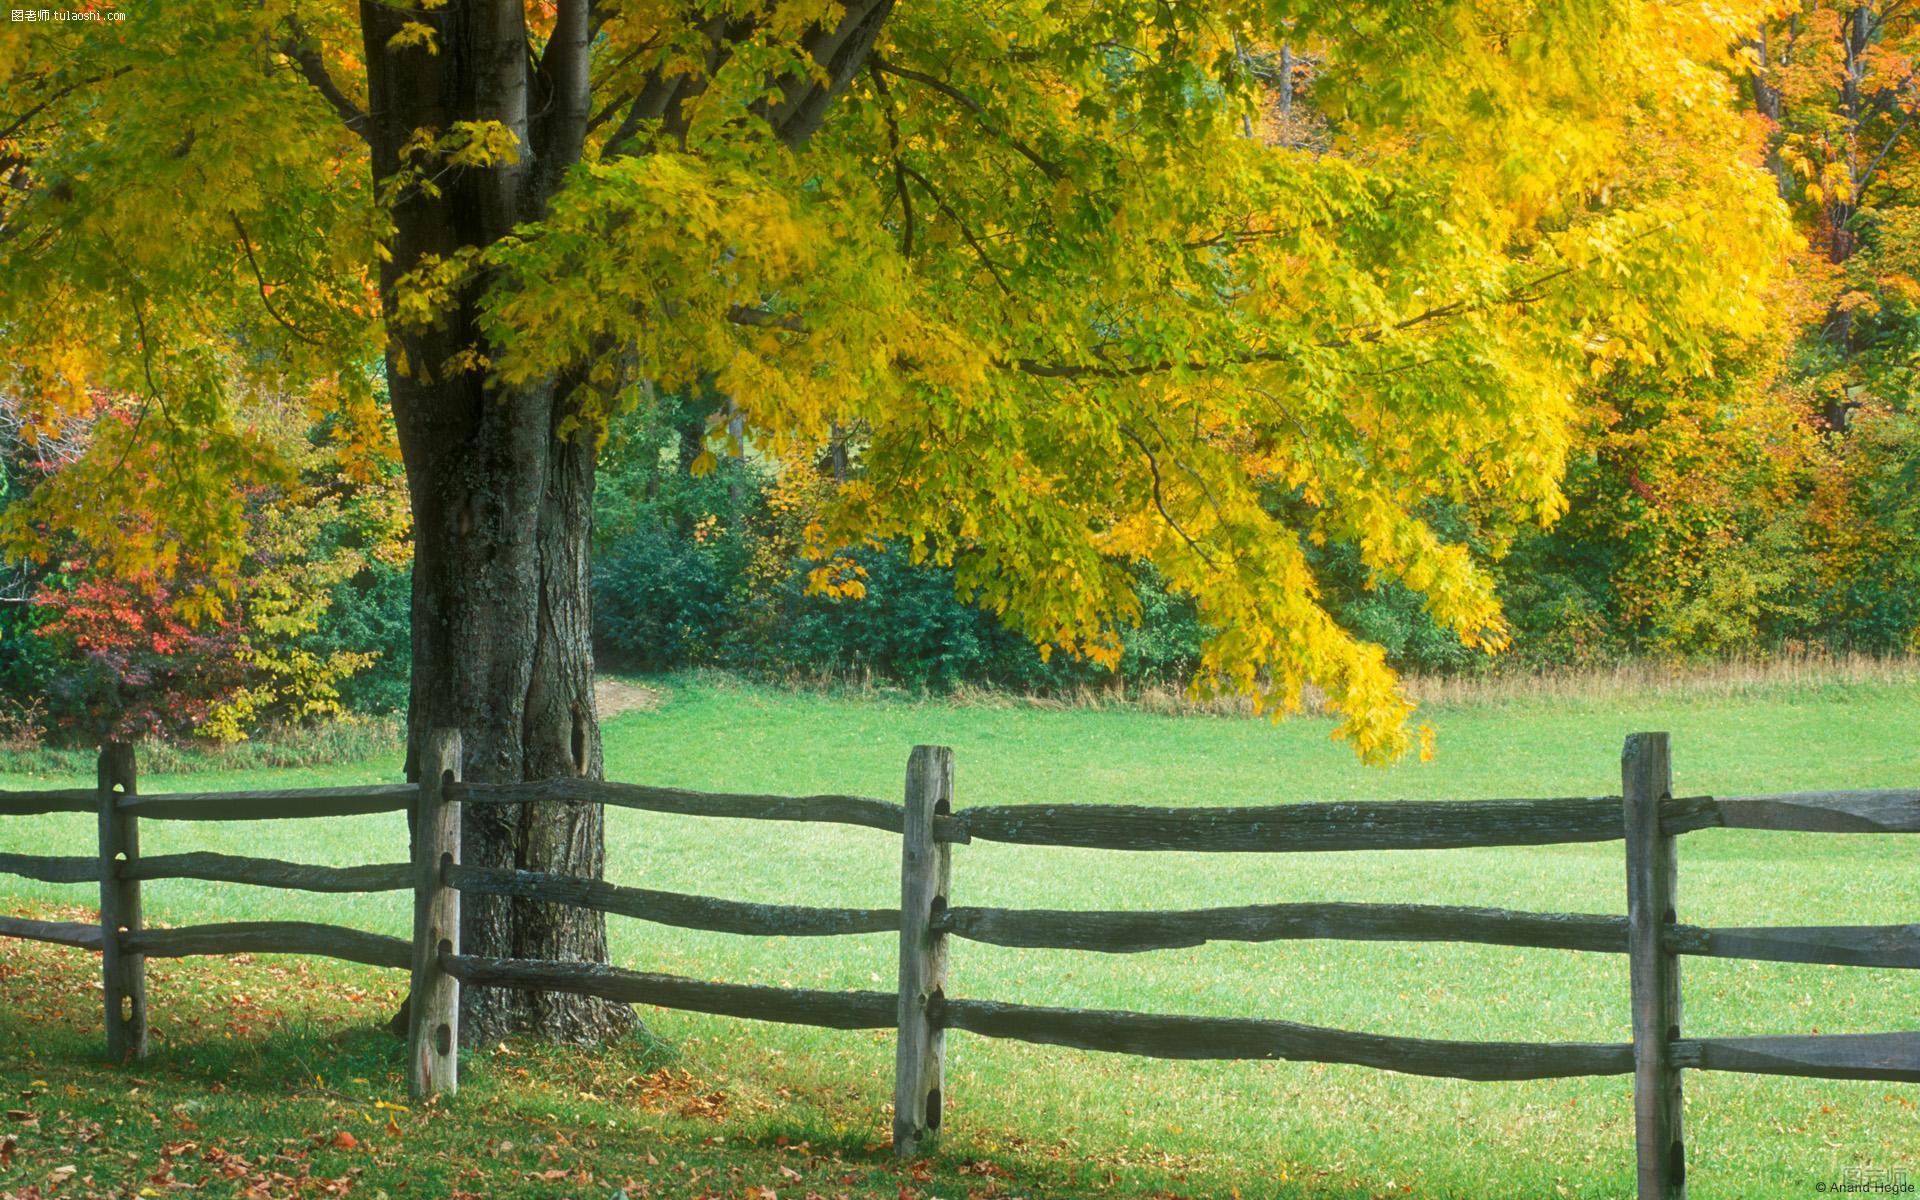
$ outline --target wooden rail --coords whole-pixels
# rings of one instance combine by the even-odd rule
[[[897,931],[901,925],[899,909],[826,908],[741,902],[702,896],[611,885],[603,881],[516,870],[474,867],[456,864],[444,869],[445,882],[460,891],[550,901],[677,927],[758,936],[824,936]]]
[[[236,792],[177,793],[128,797],[119,808],[139,818],[169,820],[239,820],[343,817],[406,810],[416,802],[419,788],[410,784]]]
[[[636,972],[593,963],[483,958],[443,954],[440,961],[445,972],[469,986],[494,986],[581,994],[610,1000],[783,1023],[846,1029],[892,1028],[896,1023],[897,995],[891,992],[817,990],[701,981],[673,975]]]
[[[1920,790],[1890,790],[1886,791],[1831,791],[1731,797],[1714,801],[1720,825],[1731,828],[1747,828],[1792,831],[1844,833],[1920,832]]]
[[[944,1000],[936,1009],[943,1025],[991,1037],[1172,1059],[1280,1059],[1361,1065],[1411,1074],[1489,1081],[1623,1074],[1633,1071],[1632,1047],[1624,1044],[1444,1041],[1368,1034],[1279,1021],[1040,1007],[975,1000]]]
[[[972,808],[963,813],[964,826],[974,839],[1022,844],[1124,850],[1211,852],[1292,852],[1461,848],[1608,841],[1624,837],[1618,797],[1448,802],[1339,802],[1256,807],[1183,808],[1124,805],[1030,805]],[[1711,800],[1674,801],[1675,820],[1693,820],[1710,811]]]
[[[99,951],[102,947],[102,932],[98,924],[58,921],[48,921],[24,918],[0,916],[0,936],[40,941]]]
[[[124,877],[142,880],[183,879],[238,883],[275,888],[332,893],[366,893],[411,889],[414,885],[412,864],[400,863],[343,867],[321,866],[207,852],[194,852],[141,858],[122,873]]]
[[[900,834],[905,828],[905,810],[902,805],[860,796],[831,794],[796,797],[755,794],[713,793],[575,778],[498,784],[470,783],[456,785],[450,795],[460,803],[591,803],[692,816],[779,821],[840,823]],[[936,840],[965,844],[969,839],[965,824],[948,816],[936,821]]]
[[[1005,946],[1124,953],[1190,947],[1218,940],[1257,942],[1281,940],[1440,941],[1626,954],[1628,927],[1625,917],[1592,914],[1523,912],[1479,907],[1361,903],[1299,903],[1169,911],[1024,910],[962,906],[946,910],[933,922],[933,929],[969,940]],[[1663,931],[1666,949],[1681,955],[1875,967],[1920,968],[1920,925],[1731,928],[1717,929],[1675,924]]]
[[[16,875],[45,882],[66,883],[95,883],[99,881],[101,872],[99,857],[51,856],[0,853],[0,873]]]
[[[1626,951],[1626,918],[1590,914],[1534,913],[1472,907],[1354,903],[1298,903],[1171,911],[1016,910],[972,907],[949,908],[936,922],[936,928],[968,940],[1007,946],[1127,953],[1195,946],[1216,940],[1256,942],[1311,939],[1375,941],[1448,941],[1619,953]]]
[[[34,791],[0,790],[0,816],[14,816],[69,812],[80,813],[93,813],[98,811],[98,793],[92,789],[49,789]]]
[[[267,921],[212,924],[166,929],[148,929],[119,938],[126,950],[149,957],[173,957],[241,954],[293,954],[329,957],[373,966],[406,969],[412,961],[411,943],[407,940],[334,925],[295,921]]]
[[[1920,969],[1920,925],[1907,925],[1698,929],[1690,926],[1671,926],[1668,931],[1669,943],[1677,953],[1713,957],[1831,965]]]
[[[462,987],[529,988],[736,1017],[846,1029],[896,1029],[894,1148],[904,1155],[930,1150],[940,1132],[946,1032],[1174,1059],[1276,1059],[1338,1063],[1469,1081],[1633,1074],[1640,1200],[1684,1198],[1686,1171],[1680,1083],[1685,1069],[1920,1083],[1920,1032],[1702,1038],[1683,1033],[1679,962],[1696,956],[1902,969],[1920,969],[1920,924],[1709,929],[1679,922],[1675,906],[1679,837],[1716,828],[1842,833],[1920,833],[1920,789],[1674,797],[1665,734],[1634,735],[1623,756],[1621,795],[1583,798],[1179,808],[1126,805],[1006,805],[954,810],[952,752],[919,746],[910,760],[904,804],[845,794],[797,797],[704,792],[577,779],[505,784],[461,783],[459,735],[434,729],[422,747],[423,784],[139,795],[130,750],[103,749],[97,788],[0,793],[0,817],[80,811],[98,816],[100,844],[92,857],[0,853],[0,873],[100,888],[100,924],[0,917],[0,934],[101,952],[110,1053],[123,1058],[145,1052],[145,958],[211,954],[304,953],[412,972],[407,1078],[416,1096],[455,1091]],[[1019,947],[1129,954],[1227,940],[1447,941],[1628,955],[1632,988],[1631,1043],[1469,1042],[1374,1034],[1273,1020],[1048,1007],[948,996],[950,938]],[[1447,905],[1315,902],[1164,911],[1030,910],[951,905],[951,847],[975,841],[1044,846],[1211,853],[1435,849],[1625,841],[1625,914],[1538,912]],[[844,908],[752,903],[534,872],[471,866],[459,861],[463,804],[596,803],[691,816],[854,825],[901,835],[900,907]],[[713,982],[585,963],[490,958],[459,953],[460,897],[468,892],[561,904],[678,927],[763,937],[898,933],[899,979],[894,992],[838,991]],[[207,852],[142,856],[138,820],[243,820],[351,816],[396,811],[417,813],[413,862],[334,867]],[[411,940],[305,921],[247,922],[153,930],[141,922],[142,881],[190,879],[329,893],[413,890],[416,912]]]
[[[1673,1058],[1677,1066],[1720,1071],[1842,1079],[1920,1083],[1920,1031],[1876,1034],[1737,1037],[1676,1040],[1673,1046]]]
[[[211,820],[283,819],[358,815],[407,809],[416,799],[418,788],[411,784],[347,787],[128,795],[117,806],[142,817],[158,819]],[[0,816],[34,815],[61,812],[97,812],[97,792],[84,789],[52,789],[41,791],[0,791]]]

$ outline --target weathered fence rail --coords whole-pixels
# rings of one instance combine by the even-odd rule
[[[897,994],[889,992],[820,990],[702,981],[673,975],[630,971],[598,964],[485,958],[443,954],[440,959],[443,970],[463,984],[579,993],[611,1000],[785,1023],[844,1029],[891,1028],[897,1023]]]
[[[146,957],[178,957],[248,953],[286,953],[329,957],[381,967],[408,968],[412,959],[411,943],[403,939],[330,924],[295,921],[269,921],[265,922],[230,922],[123,934],[119,941],[126,951]]]
[[[454,784],[448,789],[449,800],[460,803],[590,803],[693,816],[799,822],[841,823],[900,834],[905,828],[906,806],[871,798],[847,795],[779,796],[775,795],[710,793],[585,779],[561,779],[535,782],[492,784]],[[969,840],[967,825],[945,815],[935,821],[938,840],[963,843]]]
[[[1634,1074],[1639,1196],[1667,1200],[1686,1192],[1681,1072],[1688,1069],[1920,1083],[1920,1031],[1806,1036],[1691,1038],[1682,1035],[1679,959],[1688,956],[1920,969],[1920,925],[1707,928],[1680,923],[1676,903],[1679,836],[1712,827],[1842,833],[1920,832],[1920,790],[1834,791],[1727,797],[1673,797],[1666,734],[1628,738],[1619,796],[1450,802],[1296,804],[1200,809],[1112,805],[1012,805],[953,810],[953,755],[938,746],[913,750],[904,804],[851,795],[787,796],[712,793],[578,779],[506,784],[462,783],[458,735],[433,730],[423,749],[420,785],[139,795],[130,750],[103,749],[97,788],[0,792],[0,816],[89,811],[99,816],[99,852],[88,857],[0,853],[0,872],[47,882],[99,885],[99,924],[0,917],[0,933],[101,952],[109,1053],[120,1059],[146,1051],[145,958],[244,953],[306,953],[412,972],[408,1082],[415,1095],[456,1090],[460,988],[504,987],[566,992],[712,1014],[842,1029],[896,1028],[895,1149],[906,1155],[926,1148],[940,1127],[946,1031],[1170,1059],[1282,1059],[1339,1063],[1472,1081]],[[1225,940],[1449,941],[1628,955],[1632,1041],[1617,1043],[1466,1042],[1373,1034],[1272,1020],[1045,1007],[947,996],[950,938],[1021,947],[1127,954]],[[1427,904],[1289,903],[1171,911],[1038,910],[949,905],[953,847],[976,841],[1133,851],[1280,853],[1540,845],[1622,840],[1626,844],[1625,915],[1542,912]],[[845,823],[901,836],[901,906],[875,909],[752,903],[527,871],[477,867],[459,861],[462,805],[590,802],[696,817]],[[596,964],[484,958],[459,952],[459,899],[464,892],[559,903],[671,926],[760,937],[898,933],[899,984],[893,992],[804,989],[705,981]],[[338,868],[207,852],[141,856],[139,820],[243,820],[345,816],[394,811],[415,814],[414,861]],[[413,890],[416,914],[411,940],[313,922],[245,922],[150,930],[141,921],[142,881],[196,879],[325,893]]]
[[[821,936],[898,931],[901,923],[901,910],[795,906],[735,901],[711,897],[619,886],[600,881],[519,870],[481,868],[452,864],[444,871],[447,884],[458,891],[548,901],[679,927],[756,936]]]

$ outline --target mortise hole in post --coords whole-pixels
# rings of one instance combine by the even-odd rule
[[[441,955],[452,955],[454,951],[452,940],[443,937],[439,942],[437,948],[437,953]]]
[[[1673,924],[1677,923],[1677,914],[1674,907],[1670,906],[1665,909],[1662,919],[1664,924]]]
[[[572,711],[571,743],[570,748],[575,775],[582,775],[586,774],[587,742],[587,734],[584,716],[579,705],[575,705]]]
[[[452,1045],[451,1039],[452,1035],[450,1025],[442,1023],[435,1028],[435,1044],[437,1053],[443,1057],[450,1053]]]
[[[1666,1037],[1669,1042],[1676,1041],[1680,1038],[1680,1027],[1677,1022],[1669,1025],[1666,1032]]]
[[[936,922],[945,914],[948,903],[947,898],[943,895],[937,895],[930,901],[930,919]]]
[[[124,1023],[131,1024],[134,1018],[133,999],[131,995],[123,994],[120,998],[120,1020]]]
[[[936,800],[934,807],[934,812],[939,815],[950,815],[952,811],[950,798],[942,797]]]
[[[1686,1172],[1684,1146],[1681,1141],[1676,1140],[1670,1144],[1669,1153],[1669,1172],[1674,1187],[1678,1189],[1684,1186]]]
[[[937,1087],[930,1090],[927,1096],[924,1118],[926,1128],[930,1131],[937,1131],[941,1125],[942,1107],[942,1098],[941,1089]]]

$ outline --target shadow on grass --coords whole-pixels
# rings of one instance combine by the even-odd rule
[[[152,1051],[138,1063],[105,1062],[95,957],[65,948],[11,942],[0,965],[0,1044],[19,1049],[0,1056],[0,1083],[14,1099],[0,1134],[0,1190],[26,1198],[192,1192],[197,1195],[440,1195],[452,1197],[694,1197],[1033,1200],[1074,1197],[1312,1200],[1404,1194],[1383,1178],[1275,1179],[1257,1165],[1171,1158],[1143,1164],[1115,1146],[1104,1156],[1018,1132],[972,1129],[919,1162],[898,1163],[884,1138],[881,1102],[799,1062],[785,1063],[771,1099],[758,1094],[769,1082],[700,1070],[671,1045],[645,1034],[591,1052],[522,1041],[463,1053],[461,1093],[423,1106],[405,1101],[404,1044],[384,1027],[395,997],[360,968],[270,957],[149,963]]]

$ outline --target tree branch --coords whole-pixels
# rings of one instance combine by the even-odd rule
[[[1000,363],[1039,378],[1135,378],[1182,368],[1206,370],[1224,366],[1239,366],[1286,361],[1297,355],[1297,350],[1253,351],[1216,360],[1179,362],[1168,358],[1127,365],[1052,363],[1023,358]],[[1575,267],[1567,266],[1545,273],[1495,300],[1476,302],[1461,300],[1436,306],[1394,323],[1375,327],[1357,335],[1323,339],[1312,344],[1314,349],[1338,349],[1377,343],[1388,335],[1462,312],[1504,304],[1523,304],[1540,298],[1538,289],[1573,272]],[[1670,226],[1670,222],[1638,236],[1646,236]]]
[[[152,345],[139,283],[129,275],[130,295],[140,339],[143,372],[148,391],[142,402],[126,444],[111,473],[117,475],[124,465],[136,442],[150,405],[158,403],[162,417],[171,427],[176,427],[153,373]],[[170,448],[166,460],[178,480],[180,476],[178,464]]]
[[[1218,567],[1215,561],[1170,513],[1164,502],[1162,478],[1157,458],[1143,440],[1124,424],[1116,427],[1120,433],[1137,447],[1147,460],[1153,484],[1152,493],[1155,506],[1164,520],[1209,567]]]
[[[960,89],[929,74],[910,68],[898,66],[874,55],[870,65],[879,73],[889,74],[924,85],[954,100],[970,112],[982,128],[1017,151],[1051,180],[1058,181],[1066,174],[1062,167],[1041,155],[1028,144],[994,122],[982,105]]]
[[[1035,377],[1066,379],[1094,378],[1127,379],[1162,373],[1183,367],[1202,370],[1223,366],[1235,366],[1286,361],[1295,355],[1295,350],[1281,351],[1257,351],[1208,362],[1178,362],[1168,359],[1126,365],[1061,363],[1022,358],[1000,363]]]
[[[782,100],[765,113],[767,119],[781,141],[791,148],[805,143],[824,121],[829,104],[843,94],[868,57],[883,25],[892,12],[896,0],[845,0],[845,14],[834,27],[816,26],[804,37],[804,46],[825,74],[824,83],[808,76],[793,77],[780,83]]]
[[[1015,294],[1002,276],[999,268],[986,251],[968,225],[949,205],[927,177],[914,168],[896,159],[899,169],[926,190],[942,214],[954,221],[964,239],[984,266],[1004,294],[1012,298]]]
[[[280,50],[296,64],[305,78],[337,112],[348,129],[364,141],[369,142],[368,117],[339,87],[329,73],[315,46],[297,17],[289,16],[291,35],[281,45]]]
[[[805,323],[798,315],[773,313],[764,309],[741,305],[734,305],[727,311],[726,318],[730,323],[750,327],[779,329],[787,332],[804,333],[808,331]]]
[[[603,146],[601,154],[602,161],[607,161],[621,157],[629,151],[629,143],[637,133],[641,124],[647,117],[644,107],[649,96],[656,88],[651,84],[627,106],[627,111],[620,124],[609,137]]]
[[[911,258],[913,246],[914,218],[905,166],[901,157],[901,141],[893,98],[886,84],[884,75],[875,64],[869,63],[870,69],[877,92],[884,102],[883,112],[887,129],[896,190],[902,207],[903,221],[901,252],[903,259]]]
[[[1276,226],[1267,228],[1252,228],[1241,230],[1226,230],[1209,237],[1181,242],[1182,249],[1196,250],[1249,243],[1275,237],[1285,236],[1299,231],[1299,226]]]
[[[609,85],[628,66],[641,55],[657,46],[659,38],[651,38],[637,46],[608,68],[598,84],[590,85],[593,90]],[[589,118],[585,131],[589,134],[622,109],[630,106],[637,97],[629,92],[610,100]]]
[[[551,92],[548,107],[534,119],[532,133],[536,140],[536,169],[543,197],[553,195],[566,171],[580,160],[591,118],[590,49],[590,0],[560,0],[551,34],[537,65],[537,75],[547,83]]]
[[[31,107],[0,131],[0,140],[8,140],[18,135],[33,118],[61,99],[82,87],[111,80],[128,72],[132,68],[123,66],[103,75],[80,80],[60,88],[49,95],[43,100]]]
[[[753,27],[753,21],[743,19],[730,24],[723,16],[713,16],[704,21],[700,29],[708,41],[699,72],[684,71],[664,75],[658,68],[650,72],[619,126],[602,148],[602,161],[621,157],[632,152],[631,142],[645,121],[659,119],[664,132],[675,135],[684,143],[690,121],[684,106],[704,92],[709,82],[733,54],[733,41],[747,37]]]
[[[1857,207],[1861,198],[1871,185],[1881,165],[1912,124],[1914,120],[1914,114],[1910,111],[1899,122],[1880,149],[1862,172],[1854,190],[1854,202]]]
[[[247,260],[256,279],[263,306],[272,317],[298,339],[310,345],[319,346],[326,345],[322,340],[308,334],[296,326],[275,307],[270,297],[270,291],[254,253],[250,238],[238,214],[230,210],[229,215],[238,234]]]

